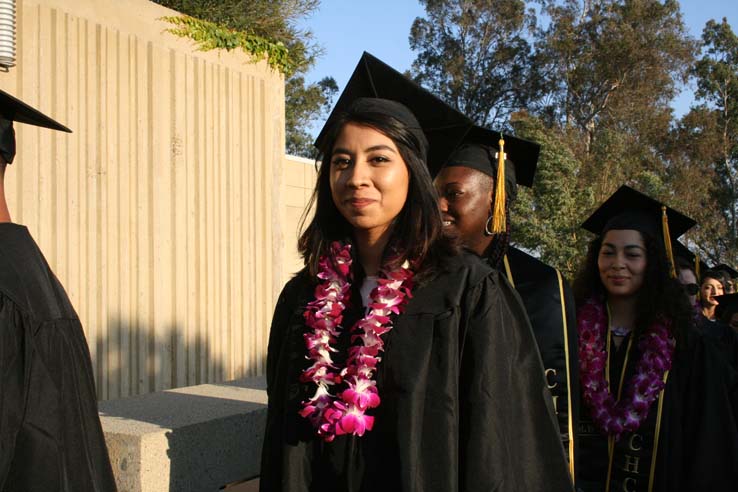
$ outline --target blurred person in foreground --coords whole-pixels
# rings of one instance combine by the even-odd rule
[[[7,202],[4,178],[15,156],[15,137],[13,121],[69,132],[67,128],[7,93],[0,91],[0,492],[108,492],[116,489],[97,409],[95,386],[88,346],[79,319],[62,286],[50,268],[27,228],[13,222]]]

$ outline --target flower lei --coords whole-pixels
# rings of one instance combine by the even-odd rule
[[[384,349],[384,343],[380,336],[392,330],[391,313],[400,314],[411,296],[413,274],[407,262],[398,269],[390,272],[381,271],[377,281],[378,285],[370,294],[370,311],[351,328],[351,343],[361,339],[362,345],[352,345],[349,349],[345,367],[339,370],[331,358],[331,353],[338,350],[330,345],[335,343],[341,331],[342,315],[349,297],[351,264],[350,245],[333,242],[330,248],[330,255],[320,257],[318,278],[323,281],[315,287],[315,300],[309,303],[304,313],[306,324],[311,330],[304,334],[309,359],[314,363],[301,374],[301,382],[314,382],[318,387],[312,397],[302,403],[301,416],[310,420],[318,435],[328,442],[332,441],[336,435],[349,434],[360,436],[373,427],[374,417],[365,413],[368,409],[379,407],[380,400],[373,376]],[[337,387],[343,383],[347,386],[336,396],[330,393],[330,386]]]
[[[668,328],[670,322],[663,320],[655,323],[639,338],[638,345],[641,357],[636,366],[635,373],[628,383],[620,400],[615,401],[609,390],[605,374],[607,355],[605,347],[608,325],[606,312],[602,303],[590,298],[577,312],[578,324],[580,372],[583,397],[591,412],[593,420],[601,431],[618,439],[622,433],[636,431],[648,415],[649,408],[665,385],[663,378],[665,373],[671,368],[675,342],[670,336]]]

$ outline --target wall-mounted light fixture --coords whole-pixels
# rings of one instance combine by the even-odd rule
[[[16,58],[16,4],[15,0],[0,0],[0,70],[7,71],[11,67],[15,66]]]

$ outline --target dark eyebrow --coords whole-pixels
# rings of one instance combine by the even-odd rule
[[[363,152],[367,153],[379,150],[387,150],[392,152],[396,154],[398,152],[388,145],[380,144],[368,148]],[[334,148],[331,154],[339,154],[337,153],[352,155],[352,152],[347,149],[343,148]]]
[[[641,250],[646,251],[646,248],[636,244],[629,244],[624,247],[624,249],[637,249]],[[605,247],[605,246],[613,249],[617,249],[615,245],[611,243],[603,243],[602,246]]]
[[[376,145],[366,149],[365,152],[370,152],[380,150],[388,150],[394,153],[398,153],[393,148],[387,145],[381,144],[380,145]]]

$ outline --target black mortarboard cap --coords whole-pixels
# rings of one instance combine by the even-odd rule
[[[71,133],[70,129],[49,117],[22,101],[4,91],[0,90],[0,154],[8,164],[12,163],[15,155],[15,135],[13,127],[13,121]]]
[[[716,318],[719,319],[723,319],[726,315],[731,316],[738,311],[738,292],[733,294],[728,294],[720,296],[715,296],[714,298],[718,303],[715,310]]]
[[[410,110],[417,120],[429,144],[427,160],[430,170],[439,169],[451,153],[462,141],[473,125],[470,119],[385,63],[368,53],[364,52],[357,66],[315,142],[315,146],[320,149],[334,118],[346,110],[359,98],[379,98],[399,102]]]
[[[475,125],[469,132],[463,142],[448,159],[444,166],[462,166],[476,169],[494,178],[497,176],[498,161],[496,154],[499,149],[499,141],[501,132],[491,130]],[[540,145],[534,142],[511,136],[506,134],[502,134],[504,138],[504,150],[507,157],[506,163],[513,163],[505,166],[505,174],[508,187],[512,191],[512,185],[532,186],[540,151]]]
[[[720,264],[718,265],[713,267],[712,270],[719,271],[721,271],[727,273],[730,278],[738,278],[738,271],[726,264]]]
[[[632,229],[647,233],[656,238],[663,238],[662,227],[662,207],[666,207],[670,235],[674,240],[682,235],[696,224],[694,220],[650,197],[624,184],[582,223],[582,228],[597,235],[601,235],[612,229]]]
[[[681,242],[677,240],[673,240],[672,245],[675,258],[681,258],[691,264],[698,281],[702,274],[710,269],[707,264],[686,246]]]
[[[696,224],[694,220],[654,199],[627,186],[623,185],[600,206],[582,225],[584,229],[600,236],[610,230],[633,229],[647,234],[656,239],[661,239],[660,243],[671,265],[671,276],[676,276],[673,253],[673,245],[672,238],[677,239]]]
[[[690,262],[694,262],[696,255],[688,247],[678,240],[673,240],[673,248],[675,257],[681,258]]]

